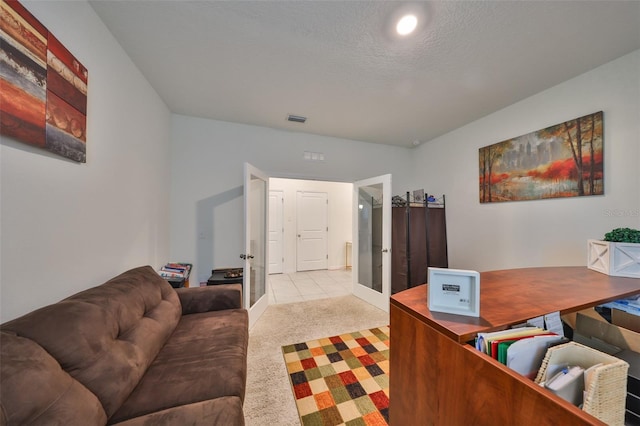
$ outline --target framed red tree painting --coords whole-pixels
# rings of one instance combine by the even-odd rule
[[[488,203],[553,198],[599,195],[604,195],[603,156],[604,152],[603,129],[603,111],[574,119],[537,131],[488,146],[479,149],[479,199],[481,203]]]

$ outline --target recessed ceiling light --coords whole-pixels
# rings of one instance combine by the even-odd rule
[[[396,27],[396,31],[401,35],[407,35],[413,32],[417,25],[417,19],[415,15],[404,15],[398,22]]]

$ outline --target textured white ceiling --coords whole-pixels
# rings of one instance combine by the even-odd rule
[[[171,110],[175,113],[385,144],[412,146],[413,141],[424,142],[640,48],[640,1],[442,1],[409,3],[393,1],[116,1],[99,0],[90,4]],[[396,18],[409,10],[421,17],[415,34],[403,38],[393,33]],[[305,125],[285,121],[288,113],[309,117]]]

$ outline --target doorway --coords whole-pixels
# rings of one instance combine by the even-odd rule
[[[280,273],[270,269],[269,276],[272,291],[270,303],[286,303],[321,298],[342,296],[352,293],[351,269],[346,270],[347,244],[352,240],[352,200],[353,184],[342,182],[320,181],[285,178],[270,178],[270,190],[281,192],[283,197],[282,232],[282,269]],[[326,264],[321,269],[300,271],[298,267],[298,231],[299,227],[298,192],[309,194],[325,193],[326,197],[324,204],[326,211],[326,251],[324,256]],[[321,199],[314,205],[322,207]]]
[[[283,243],[281,259],[284,259],[281,273],[286,274],[298,272],[298,256],[297,237],[299,228],[298,217],[298,193],[312,194],[325,193],[327,197],[324,205],[327,213],[325,229],[326,235],[326,264],[321,268],[327,270],[341,270],[346,268],[346,244],[352,240],[352,202],[353,184],[344,182],[319,181],[287,178],[277,178],[271,177],[269,183],[271,192],[276,191],[282,194],[282,223]],[[322,207],[322,201],[313,204],[317,207]],[[279,273],[269,270],[270,275]],[[270,206],[270,212],[277,210]],[[269,200],[276,200],[275,196]],[[274,224],[277,222],[269,220]]]

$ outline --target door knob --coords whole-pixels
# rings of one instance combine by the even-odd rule
[[[384,253],[387,253],[389,250],[385,248],[386,249],[382,249],[383,254]]]
[[[252,259],[255,257],[252,255],[247,255],[247,258]]]
[[[248,257],[244,254],[240,254],[240,258],[243,259],[247,260],[245,259]]]

